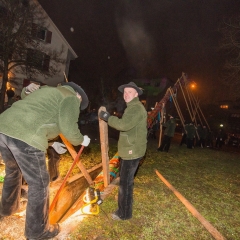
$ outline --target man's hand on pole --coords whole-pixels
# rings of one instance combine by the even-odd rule
[[[89,144],[91,139],[86,135],[84,135],[84,139],[81,145],[87,147]]]
[[[110,117],[110,114],[108,112],[102,111],[99,113],[99,118],[107,122],[109,117]]]

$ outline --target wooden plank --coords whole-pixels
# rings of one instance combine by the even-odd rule
[[[110,182],[109,165],[109,158],[108,153],[109,149],[108,134],[108,126],[107,122],[104,121],[99,118],[99,122],[100,140],[101,147],[102,161],[103,171],[104,183],[104,187],[106,187],[108,186]],[[102,107],[99,108],[98,114],[102,111],[106,111],[106,108],[102,106]]]
[[[68,181],[62,191],[54,208],[49,215],[49,220],[51,224],[53,224],[60,221],[67,212],[69,211],[69,215],[67,216],[70,216],[73,212],[70,211],[72,206],[79,198],[85,191],[89,186],[89,184],[83,174],[79,174],[78,177],[74,176],[68,179]],[[95,179],[102,169],[101,165],[98,165],[98,167],[94,167],[87,171],[90,174],[91,178]],[[50,191],[53,191],[54,184],[54,182],[50,188]]]
[[[173,191],[173,192],[177,197],[186,207],[192,214],[193,216],[197,218],[200,222],[208,231],[216,240],[226,240],[217,229],[216,229],[200,214],[189,201],[176,190],[161,174],[156,170],[155,171],[157,175],[166,185],[169,189]]]

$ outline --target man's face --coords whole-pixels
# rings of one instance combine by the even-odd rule
[[[137,91],[133,88],[129,87],[128,87],[124,88],[124,90],[123,97],[126,103],[130,102],[133,98],[137,97],[138,95]]]

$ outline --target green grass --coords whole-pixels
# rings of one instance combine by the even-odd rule
[[[207,220],[228,240],[233,240],[240,239],[240,154],[226,152],[200,148],[188,149],[184,146],[180,147],[173,143],[169,153],[159,152],[156,151],[157,143],[151,140],[148,146],[146,157],[135,178],[134,193],[133,218],[127,221],[112,221],[109,214],[117,209],[117,203],[115,199],[117,192],[117,188],[103,201],[99,215],[95,216],[91,215],[83,220],[75,231],[71,235],[70,239],[94,239],[103,240],[118,239],[122,240],[126,239],[167,240],[175,239],[180,240],[197,240],[195,239],[205,240],[214,239],[210,233],[203,226],[186,208],[168,187],[159,179],[154,170],[157,169],[198,211]],[[116,150],[116,146],[110,146],[111,154],[108,156],[113,156]],[[92,151],[92,157],[96,154]]]

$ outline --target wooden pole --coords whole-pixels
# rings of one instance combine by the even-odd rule
[[[51,204],[49,210],[49,214],[52,211],[55,206],[59,196],[61,192],[64,187],[67,180],[74,167],[75,166],[77,161],[78,161],[81,154],[84,148],[84,146],[82,146],[74,160],[74,161],[71,167],[68,171],[60,187]]]
[[[99,118],[99,123],[100,139],[101,147],[102,161],[103,173],[104,187],[107,187],[110,183],[109,163],[109,158],[108,153],[109,149],[108,134],[108,126],[107,122],[104,121]],[[102,106],[102,107],[99,108],[98,114],[102,111],[106,111],[106,108]]]
[[[165,107],[165,103],[162,103],[162,106],[160,116],[161,116],[159,124],[159,138],[158,147],[160,147],[162,139],[162,127],[163,129],[162,125],[164,120],[164,113]]]
[[[88,181],[89,185],[93,185],[94,183],[90,175],[87,171],[85,167],[84,166],[81,161],[77,161],[76,163],[79,168],[86,179]],[[74,148],[73,147],[61,133],[60,136],[63,142],[67,148],[69,152],[73,159],[75,159],[77,156],[77,154]]]
[[[169,189],[173,191],[173,192],[177,197],[186,207],[192,214],[192,215],[198,219],[201,223],[216,240],[226,240],[217,229],[216,229],[200,214],[189,201],[176,190],[161,174],[156,170],[155,171],[158,176],[166,185]]]

